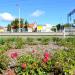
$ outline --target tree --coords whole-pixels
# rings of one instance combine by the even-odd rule
[[[52,31],[56,32],[56,27],[53,26],[51,29]]]
[[[7,29],[7,31],[11,31],[11,26],[12,25],[8,24]]]
[[[19,21],[20,20],[16,19],[15,20],[11,22],[11,27],[12,25],[14,29],[17,29],[19,26],[18,27]]]
[[[58,31],[61,29],[61,24],[57,24],[56,27]]]
[[[22,19],[20,19],[20,24],[24,24],[24,20]]]
[[[71,24],[65,23],[67,24],[64,24],[65,29],[67,27],[71,27]]]
[[[18,29],[19,28],[23,28],[23,26],[26,30],[27,32],[28,30],[28,23],[26,19],[25,23],[24,25],[24,21],[21,17],[20,22],[20,26],[19,23],[19,19],[17,18],[11,22],[10,26],[14,29],[15,29],[16,33]]]
[[[25,26],[24,27],[27,32],[28,30],[28,24],[29,26],[27,19],[25,22]]]

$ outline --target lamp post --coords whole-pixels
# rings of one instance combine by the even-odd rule
[[[19,33],[20,31],[20,9],[19,4],[16,4],[16,5],[18,8],[18,15],[19,17],[18,16],[19,24]]]
[[[19,8],[19,33],[20,31],[20,6]]]

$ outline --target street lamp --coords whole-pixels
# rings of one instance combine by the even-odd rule
[[[20,6],[19,8],[19,33],[20,31]]]
[[[19,16],[18,14],[19,18],[18,16],[19,22],[19,33],[20,31],[20,9],[19,4],[16,4],[16,5],[18,8]]]

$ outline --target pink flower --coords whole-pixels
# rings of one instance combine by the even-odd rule
[[[49,57],[49,53],[47,52],[45,52],[44,57],[47,58]]]
[[[34,51],[36,50],[32,50],[32,53],[36,52]]]
[[[45,58],[43,60],[44,63],[48,62],[48,60],[49,59]]]
[[[46,52],[44,53],[44,57],[43,61],[44,63],[48,62],[49,58],[49,54],[50,53]]]
[[[16,59],[18,55],[17,52],[13,52],[15,53],[11,53],[11,58],[15,59],[15,57]]]
[[[44,57],[48,60],[49,60],[49,57]]]
[[[26,63],[24,63],[21,65],[22,69],[25,69],[26,67]]]

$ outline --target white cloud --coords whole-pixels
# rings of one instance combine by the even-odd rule
[[[31,16],[36,17],[38,17],[44,14],[45,12],[41,10],[38,10],[34,11],[31,15]]]
[[[15,19],[15,18],[11,13],[5,12],[4,13],[0,13],[0,20],[7,21],[11,21]]]

